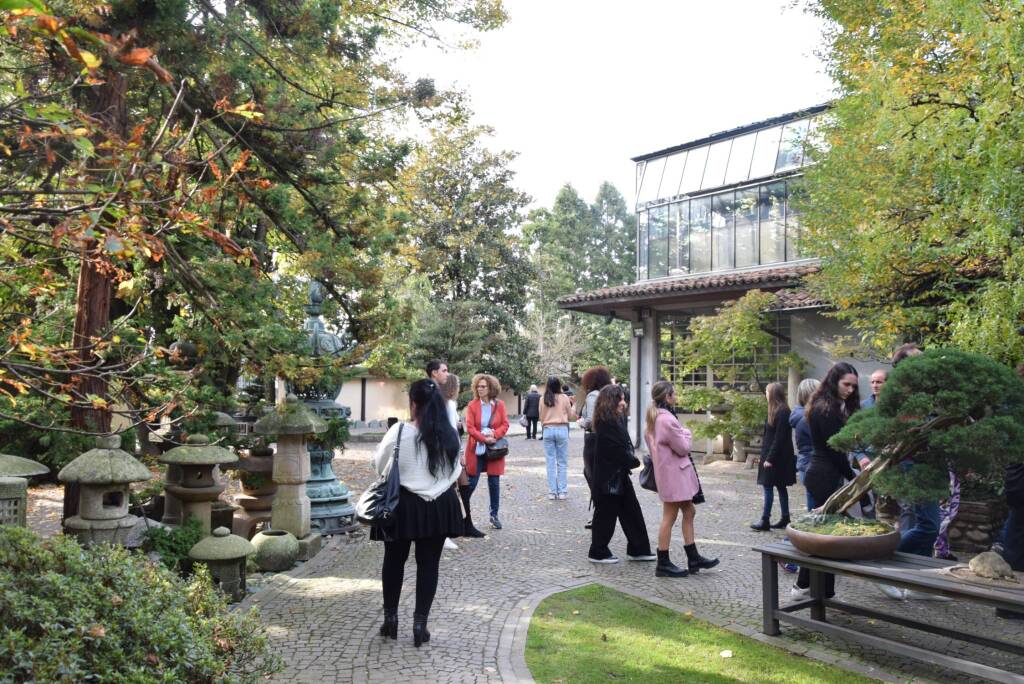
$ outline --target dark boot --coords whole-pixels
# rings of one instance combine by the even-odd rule
[[[430,634],[426,625],[428,616],[426,615],[414,614],[413,630],[414,646],[418,648],[422,644],[430,641]]]
[[[699,555],[695,543],[683,546],[687,556],[689,573],[695,573],[702,569],[709,569],[719,564],[719,559],[709,559]]]
[[[380,636],[389,637],[393,639],[397,639],[398,621],[397,610],[391,610],[385,609],[384,614],[384,621],[380,629]]]
[[[669,551],[658,549],[657,554],[658,558],[655,573],[656,577],[686,577],[689,573],[687,569],[681,568],[672,563],[669,557]]]
[[[462,501],[465,512],[464,525],[464,531],[463,536],[471,538],[482,538],[486,535],[477,529],[473,524],[471,516],[470,501],[471,492],[469,486],[459,486],[459,494]]]
[[[757,531],[769,531],[772,526],[771,526],[768,518],[762,518],[760,521],[750,524],[750,529]]]
[[[770,529],[784,529],[790,524],[791,520],[790,515],[783,515],[781,519],[776,523],[770,525]]]

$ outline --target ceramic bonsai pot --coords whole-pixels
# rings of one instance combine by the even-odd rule
[[[836,560],[872,560],[886,558],[894,553],[900,541],[900,534],[896,531],[881,535],[867,536],[845,536],[817,534],[796,529],[790,524],[786,529],[787,537],[794,547],[806,554]]]

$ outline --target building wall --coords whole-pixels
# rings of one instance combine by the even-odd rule
[[[890,365],[861,359],[843,358],[835,359],[830,356],[826,345],[838,337],[852,335],[851,331],[842,323],[815,310],[791,312],[792,350],[809,363],[802,374],[790,373],[790,403],[795,401],[796,386],[802,378],[822,379],[833,364],[838,361],[846,361],[858,370],[860,395],[862,399],[870,394],[869,378],[873,371],[880,368],[889,369]],[[630,433],[638,447],[645,449],[642,438],[643,432],[643,420],[649,401],[652,384],[661,377],[658,365],[658,338],[659,324],[656,311],[651,318],[633,324],[634,328],[643,327],[644,337],[633,337],[631,343],[630,385],[633,398],[630,411]],[[704,453],[713,448],[710,440],[694,439],[693,452]],[[679,417],[683,422],[701,419],[701,416],[686,414]],[[719,442],[717,449],[723,448]]]
[[[366,378],[366,401],[365,418],[361,418],[360,410],[361,404],[362,379],[356,378],[344,383],[336,401],[351,408],[353,421],[360,420],[370,421],[377,420],[385,420],[390,417],[396,417],[405,420],[409,418],[409,405],[408,390],[411,381],[403,379],[381,378]],[[518,415],[519,409],[518,395],[506,389],[498,397],[505,402],[509,415]]]
[[[853,335],[850,329],[840,322],[815,310],[793,312],[791,320],[793,351],[809,362],[807,367],[800,378],[815,378],[821,380],[833,364],[840,361],[848,362],[858,371],[860,397],[865,399],[870,393],[870,375],[877,369],[891,369],[890,364],[846,357],[833,358],[826,348],[828,343],[838,337]],[[796,388],[790,388],[795,393]]]

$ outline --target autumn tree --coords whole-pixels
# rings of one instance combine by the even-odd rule
[[[1024,272],[1024,148],[1020,144],[1024,123],[1021,83],[1024,78],[1024,9],[1017,1],[817,0],[809,8],[828,22],[826,60],[839,90],[816,162],[806,173],[807,198],[802,219],[823,267],[811,284],[879,352],[886,356],[895,344],[908,340],[981,352],[1012,365],[1024,359]]]
[[[306,280],[320,280],[329,294],[326,316],[355,340],[350,354],[335,363],[345,365],[369,355],[397,305],[381,274],[405,237],[407,217],[395,201],[401,169],[413,146],[390,132],[413,111],[444,117],[448,99],[426,79],[411,81],[392,66],[393,50],[414,41],[436,39],[439,25],[486,31],[505,20],[498,0],[447,0],[425,3],[390,0],[348,4],[317,0],[302,3],[228,2],[72,2],[48,6],[40,0],[7,0],[0,5],[0,153],[5,162],[0,184],[0,318],[8,344],[0,358],[0,391],[7,395],[0,417],[45,428],[106,431],[111,412],[129,423],[147,423],[219,396],[227,402],[239,374],[297,376],[317,369],[313,360],[297,359]],[[93,422],[70,420],[77,412],[93,412]],[[183,359],[182,349],[194,349],[197,359]]]

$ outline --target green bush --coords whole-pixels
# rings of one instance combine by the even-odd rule
[[[202,527],[198,519],[190,515],[183,525],[168,529],[161,527],[151,527],[145,532],[147,549],[158,553],[164,566],[171,570],[180,571],[182,561],[188,558],[188,551],[203,538]]]
[[[254,682],[280,668],[278,658],[269,653],[266,636],[254,610],[244,614],[228,612],[224,598],[212,585],[204,566],[197,567],[196,575],[187,583],[170,571],[120,547],[105,545],[83,549],[73,538],[60,536],[44,540],[24,528],[0,527],[0,681],[75,682]]]

